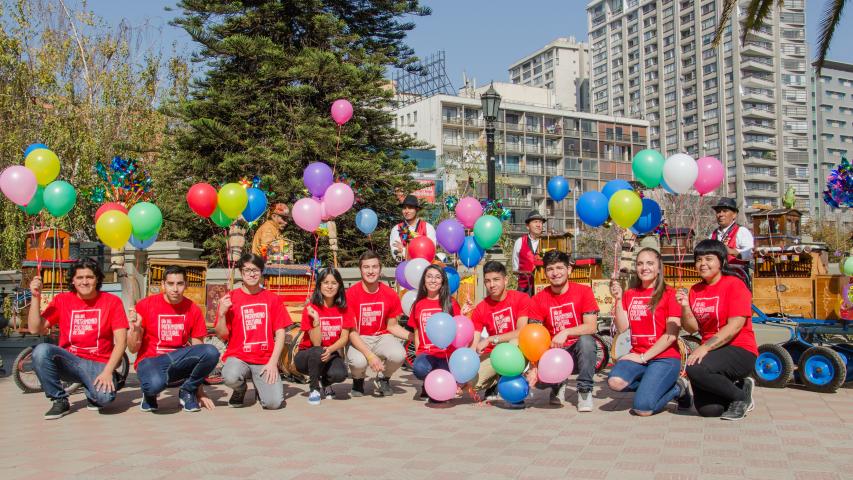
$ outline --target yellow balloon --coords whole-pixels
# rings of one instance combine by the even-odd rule
[[[642,201],[636,193],[630,190],[621,190],[614,193],[611,197],[608,204],[608,210],[613,221],[622,228],[629,228],[634,225],[642,213]]]
[[[222,212],[229,218],[237,218],[245,209],[248,203],[248,195],[246,189],[241,185],[237,183],[230,183],[223,186],[218,193],[218,201],[217,205]]]
[[[100,240],[106,245],[114,249],[120,249],[124,247],[130,239],[132,232],[132,227],[131,222],[127,214],[117,210],[112,210],[102,213],[96,223],[96,232]]]
[[[60,170],[60,163],[56,154],[49,149],[39,148],[29,153],[25,159],[25,166],[34,172],[38,185],[45,186],[55,180],[59,174]]]

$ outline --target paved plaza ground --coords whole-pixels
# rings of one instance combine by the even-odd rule
[[[547,392],[538,390],[526,411],[505,410],[499,401],[490,406],[459,399],[440,409],[416,400],[410,372],[394,380],[396,396],[349,398],[350,381],[336,387],[340,399],[325,401],[319,407],[307,405],[304,385],[286,385],[287,407],[279,411],[262,411],[251,389],[244,409],[227,408],[228,391],[224,386],[210,389],[218,407],[212,412],[182,413],[174,390],[161,396],[159,414],[142,413],[138,408],[141,394],[134,374],[113,404],[98,413],[86,410],[83,394],[72,396],[72,414],[54,422],[41,418],[50,405],[42,394],[22,394],[9,377],[0,379],[0,479],[39,478],[271,478],[457,479],[472,478],[710,479],[714,478],[819,480],[853,478],[853,387],[849,384],[834,394],[819,394],[792,387],[784,389],[756,389],[756,409],[742,422],[728,422],[669,411],[647,419],[629,416],[630,394],[615,393],[606,388],[603,376],[596,376],[595,412],[577,414],[573,389],[563,407],[548,407]]]

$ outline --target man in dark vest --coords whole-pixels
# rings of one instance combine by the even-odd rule
[[[739,225],[736,220],[739,211],[735,199],[723,197],[713,207],[718,225],[708,238],[715,240],[719,240],[726,246],[729,254],[727,260],[731,271],[744,281],[746,285],[750,287],[750,277],[749,270],[750,262],[753,256],[754,240],[753,236],[747,228]]]
[[[392,228],[390,235],[389,242],[392,254],[397,261],[406,260],[406,250],[409,242],[414,238],[425,235],[436,244],[436,234],[434,226],[427,222],[418,218],[418,214],[420,207],[417,197],[413,195],[407,195],[400,205],[403,221]]]
[[[536,267],[543,265],[541,255],[540,241],[546,220],[539,212],[531,211],[525,220],[528,234],[517,239],[514,245],[512,256],[512,262],[513,270],[516,274],[518,279],[518,290],[526,293],[531,296],[534,294],[534,288],[533,273]]]

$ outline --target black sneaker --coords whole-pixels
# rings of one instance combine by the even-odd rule
[[[553,406],[561,406],[562,402],[560,398],[560,392],[562,385],[555,385],[551,386],[549,396],[549,404]]]
[[[87,398],[87,407],[86,405],[87,410],[100,412],[100,411],[102,407],[98,404],[90,399]]]
[[[351,394],[352,397],[360,397],[364,396],[364,379],[362,378],[360,379],[353,379]]]
[[[241,389],[235,389],[232,394],[228,402],[228,406],[234,408],[240,408],[244,407],[244,399],[247,389],[245,386]]]
[[[495,401],[499,399],[498,393],[497,390],[497,385],[490,387],[484,392],[484,399],[487,401]]]
[[[429,395],[426,392],[426,390],[424,386],[422,386],[419,396],[419,400],[425,400],[429,399]]]
[[[689,410],[692,406],[693,399],[689,387],[687,379],[683,377],[679,377],[677,382],[680,392],[677,398],[677,406],[678,410],[683,411]]]
[[[324,399],[329,400],[335,398],[335,392],[332,387],[333,386],[325,386],[323,390],[323,395]]]
[[[54,400],[51,408],[44,414],[44,419],[49,420],[58,419],[70,413],[70,406],[69,402],[67,398],[59,398],[61,399]]]
[[[140,406],[140,410],[144,412],[156,412],[158,409],[157,396],[143,395],[142,403],[141,401]]]
[[[720,418],[723,420],[734,421],[743,419],[746,415],[748,404],[746,401],[732,401],[727,410],[724,412]]]
[[[376,378],[374,382],[376,388],[381,396],[385,397],[389,397],[393,395],[393,390],[390,384],[390,380],[386,377]]]

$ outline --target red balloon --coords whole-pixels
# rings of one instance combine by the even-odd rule
[[[128,211],[122,204],[115,202],[107,202],[97,209],[94,218],[96,223],[101,215],[107,211],[116,210],[120,211],[127,215]]]
[[[202,217],[207,218],[211,216],[216,209],[218,201],[216,188],[206,183],[197,183],[192,186],[187,193],[186,198],[189,207],[197,214]]]
[[[425,259],[429,262],[432,262],[435,256],[435,245],[431,239],[426,236],[421,236],[411,240],[408,245],[408,259],[411,260],[417,258],[421,258]]]

